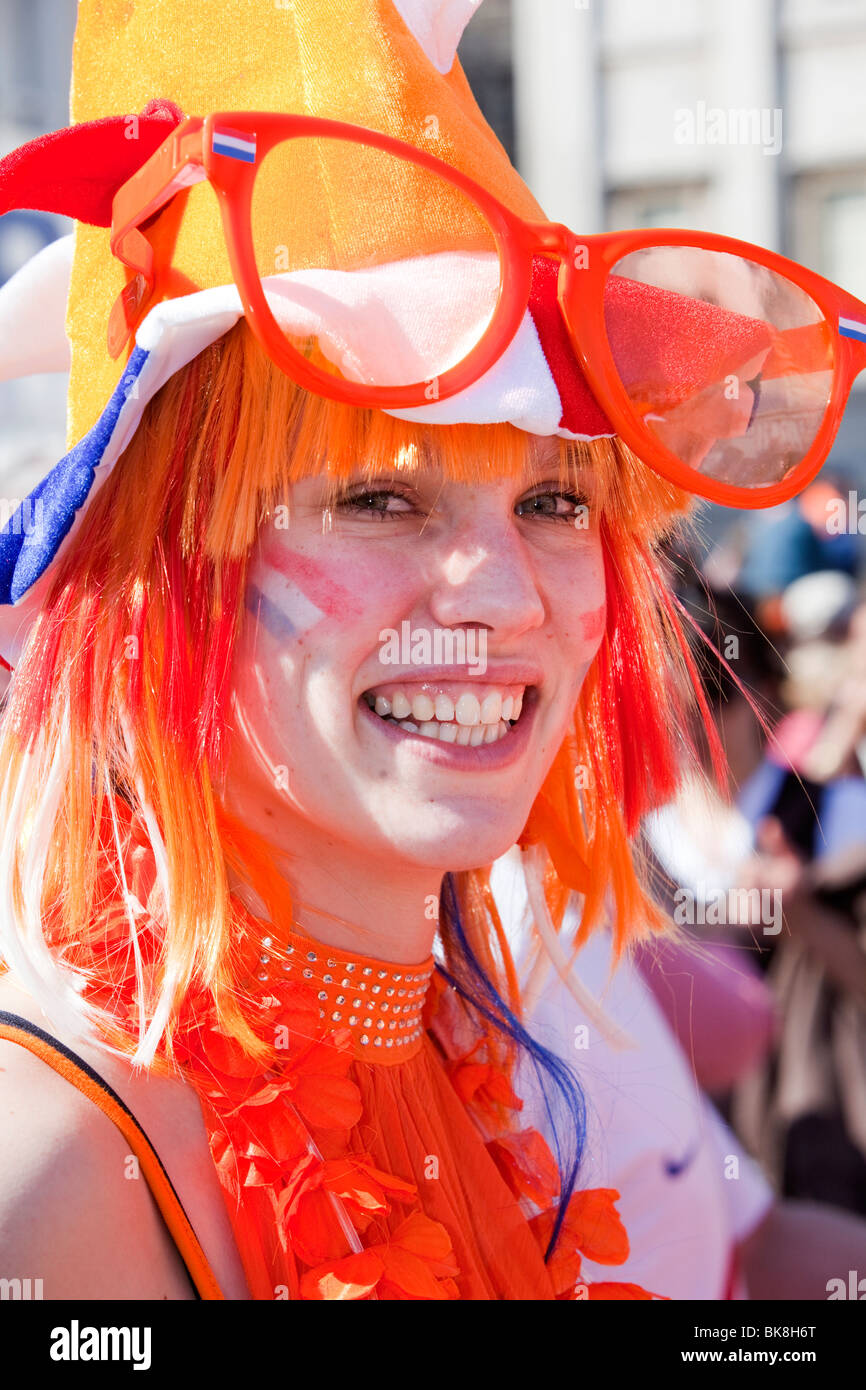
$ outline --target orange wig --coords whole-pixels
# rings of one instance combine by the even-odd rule
[[[84,1016],[138,1063],[154,1063],[159,1048],[169,1059],[178,1005],[192,990],[209,992],[222,1025],[256,1058],[265,1054],[233,987],[236,918],[228,871],[245,880],[268,906],[273,922],[291,924],[290,889],[277,874],[266,846],[225,812],[214,789],[227,751],[227,706],[234,645],[241,621],[248,560],[267,512],[299,477],[324,471],[336,482],[352,468],[410,470],[434,458],[447,477],[469,482],[523,473],[534,438],[506,423],[428,427],[307,394],[269,362],[242,321],[171,378],[151,402],[123,456],[87,511],[77,541],[65,554],[11,683],[0,739],[4,918],[10,925],[0,947],[7,964],[75,1027]],[[538,847],[546,931],[558,929],[571,892],[584,895],[580,941],[607,910],[616,946],[665,927],[631,843],[643,815],[672,796],[680,775],[699,687],[656,543],[688,520],[689,497],[648,470],[617,438],[585,442],[558,440],[561,477],[571,486],[577,471],[591,472],[603,543],[607,586],[606,634],[582,688],[571,728],[532,807],[520,844]],[[518,988],[488,883],[488,867],[454,875],[471,948],[512,1007],[519,1010]],[[119,1018],[114,1005],[131,977],[135,983],[136,1017]],[[82,983],[101,988],[82,1002]]]

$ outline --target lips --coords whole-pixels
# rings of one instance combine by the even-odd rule
[[[533,685],[502,686],[476,682],[465,683],[426,681],[413,684],[404,680],[366,691],[357,703],[363,714],[385,737],[400,743],[411,742],[416,749],[435,761],[454,766],[483,768],[504,765],[519,756],[526,744],[538,699],[537,687]],[[450,716],[436,719],[436,713]]]

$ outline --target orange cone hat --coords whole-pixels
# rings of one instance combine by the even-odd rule
[[[153,99],[170,99],[186,115],[205,115],[214,110],[261,110],[331,117],[385,132],[438,156],[478,181],[519,214],[534,219],[545,216],[478,108],[455,53],[464,26],[478,6],[470,0],[302,0],[220,0],[219,6],[190,4],[187,0],[81,0],[73,56],[72,119],[77,123],[139,112]],[[120,376],[120,365],[107,354],[106,327],[113,301],[124,284],[124,268],[110,253],[107,231],[78,223],[66,323],[72,349],[68,441],[74,443],[96,422]],[[269,217],[262,199],[257,201],[254,233],[258,248],[279,248],[292,234],[293,264],[326,265],[319,242],[346,243],[356,214],[352,199],[358,185],[335,166],[323,169],[317,188],[273,187]],[[183,294],[233,283],[215,197],[206,183],[191,189],[172,258],[176,289]],[[425,184],[401,188],[400,220],[382,219],[383,239],[399,225],[417,253],[425,222]],[[313,220],[307,211],[323,187],[327,190],[327,217]],[[404,248],[381,246],[381,260],[394,259]],[[135,121],[129,119],[127,132],[135,140]]]

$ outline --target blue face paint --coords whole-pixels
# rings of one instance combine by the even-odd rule
[[[297,630],[286,613],[272,600],[265,595],[254,585],[248,583],[245,599],[245,606],[276,640],[284,641],[296,638]]]

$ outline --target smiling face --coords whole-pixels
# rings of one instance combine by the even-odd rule
[[[605,627],[604,571],[599,527],[588,489],[572,492],[560,481],[558,441],[548,439],[526,475],[472,485],[450,480],[437,467],[346,479],[329,507],[329,481],[322,475],[293,483],[287,505],[263,525],[249,566],[244,618],[234,657],[231,710],[235,730],[227,773],[227,802],[284,848],[339,853],[339,845],[384,861],[455,870],[489,863],[515,842],[570,723],[583,679],[600,643]]]

